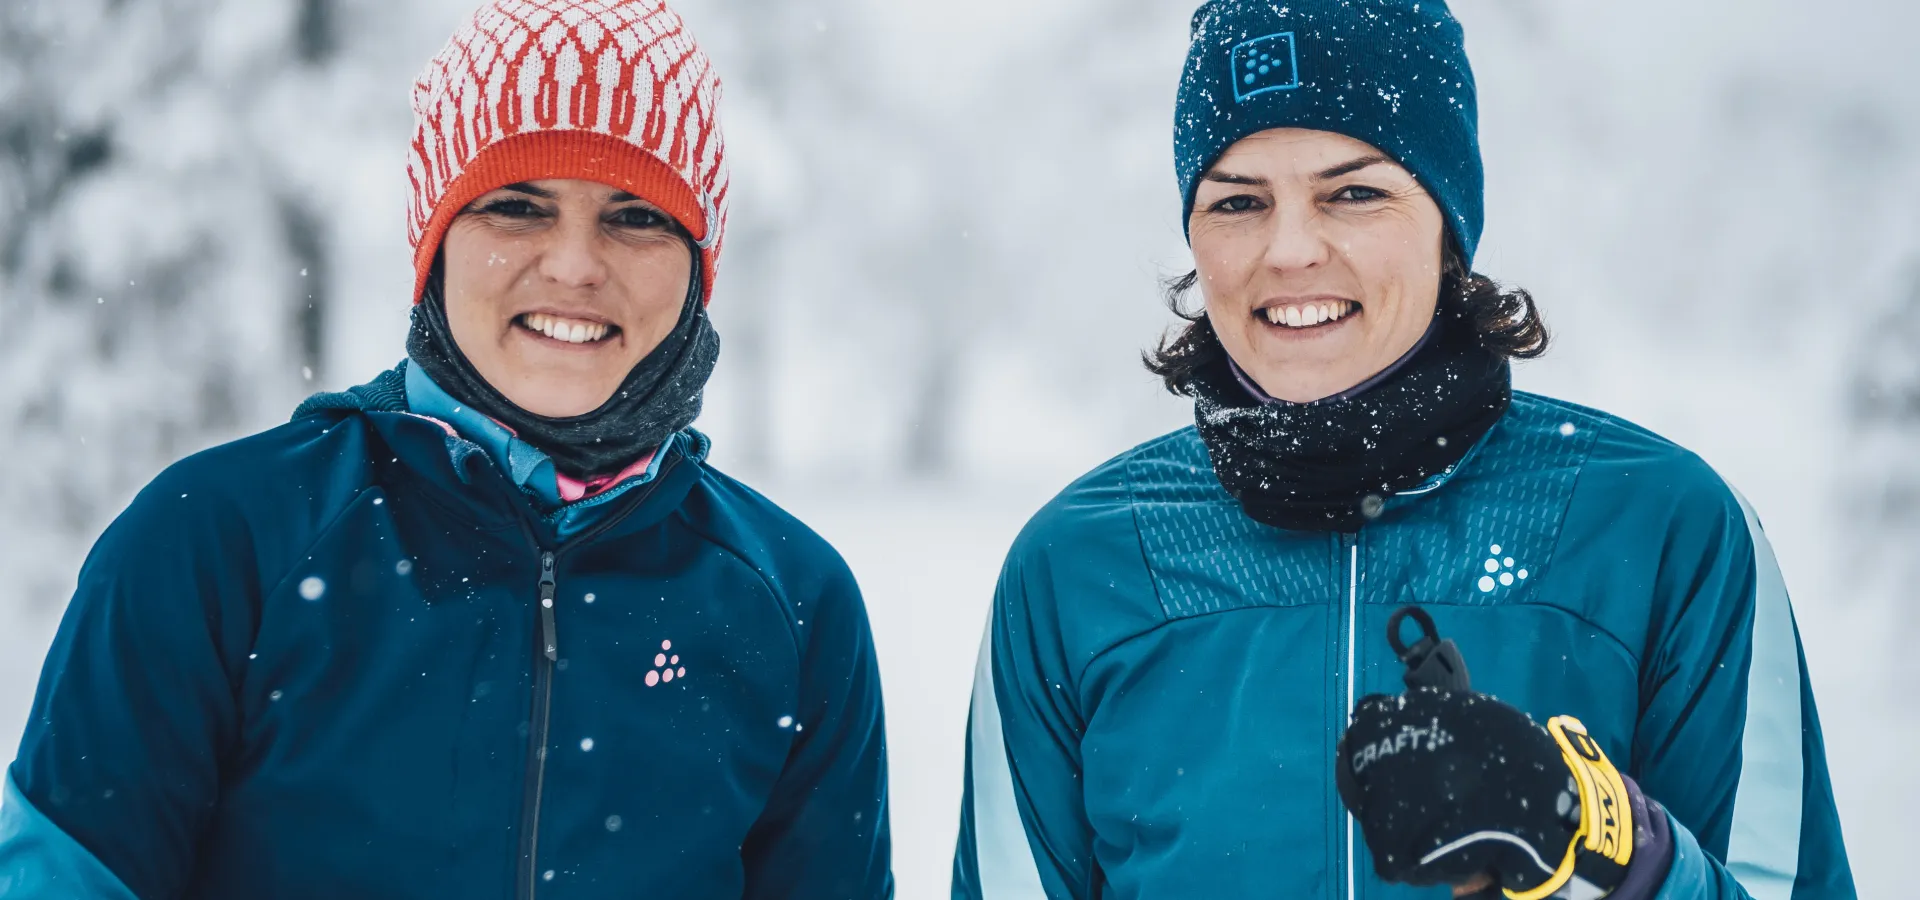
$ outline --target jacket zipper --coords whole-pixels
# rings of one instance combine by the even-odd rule
[[[541,559],[542,567],[539,589],[541,628],[544,648],[544,657],[549,663],[557,661],[557,637],[555,623],[554,603],[557,592],[555,573],[556,558],[554,552],[544,552]]]
[[[539,607],[540,641],[535,653],[528,755],[521,820],[520,863],[516,894],[520,900],[534,900],[540,876],[538,866],[539,812],[543,797],[545,764],[550,735],[553,676],[558,658],[555,607],[557,600],[557,561],[562,555],[599,537],[640,507],[666,478],[676,461],[671,455],[662,464],[653,481],[634,490],[632,498],[585,531],[550,551],[541,546],[526,518],[520,519],[523,532],[532,546],[540,553]]]
[[[1358,577],[1358,535],[1341,535],[1341,542],[1348,555],[1347,576],[1347,602],[1345,615],[1346,631],[1346,653],[1345,672],[1346,702],[1339,719],[1343,727],[1357,700],[1357,647]],[[1345,823],[1345,875],[1347,900],[1356,900],[1356,824],[1351,814],[1343,810],[1341,815]]]
[[[557,655],[557,641],[553,605],[557,592],[555,575],[556,555],[550,551],[543,551],[541,557],[542,570],[539,585],[542,652],[537,654],[535,660],[530,728],[528,767],[523,796],[520,896],[531,899],[536,893],[539,813],[543,794],[545,759],[549,741],[553,671]]]

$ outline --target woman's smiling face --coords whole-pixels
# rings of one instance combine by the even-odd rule
[[[510,402],[532,414],[556,418],[582,415],[603,406],[635,366],[673,330],[688,300],[694,255],[680,228],[659,208],[609,186],[584,180],[545,180],[506,186],[481,196],[455,218],[444,239],[446,316],[455,342],[481,376]]]
[[[1270,396],[1293,402],[1310,402],[1348,390],[1397,361],[1421,339],[1434,318],[1441,279],[1445,224],[1440,209],[1412,174],[1372,145],[1331,132],[1288,128],[1259,132],[1232,145],[1199,180],[1188,229],[1209,320],[1231,358]]]

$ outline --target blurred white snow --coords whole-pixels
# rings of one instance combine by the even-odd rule
[[[1137,357],[1167,324],[1155,279],[1187,268],[1169,153],[1172,98],[1194,0],[679,0],[726,80],[735,219],[713,309],[726,346],[702,424],[716,439],[716,460],[783,501],[840,547],[863,580],[879,645],[889,707],[897,870],[903,899],[943,897],[954,831],[970,668],[1000,556],[1027,515],[1070,478],[1117,451],[1186,422],[1186,407],[1158,392]],[[1903,647],[1920,620],[1907,589],[1920,571],[1920,201],[1920,99],[1911,88],[1911,44],[1920,8],[1897,0],[1617,0],[1603,5],[1457,0],[1479,81],[1490,212],[1478,268],[1536,292],[1556,333],[1555,352],[1520,369],[1520,385],[1626,415],[1695,449],[1754,500],[1786,570],[1823,713],[1839,804],[1863,896],[1896,894],[1920,781],[1898,758],[1920,657]],[[410,276],[402,217],[410,80],[470,8],[471,0],[12,0],[0,8],[0,496],[0,748],[14,745],[46,644],[90,540],[146,480],[179,455],[280,422],[304,393],[360,382],[401,356]]]

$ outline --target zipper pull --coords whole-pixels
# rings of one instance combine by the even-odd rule
[[[1409,690],[1421,687],[1433,687],[1451,691],[1471,692],[1471,680],[1463,655],[1453,640],[1440,638],[1432,617],[1422,608],[1415,606],[1404,606],[1391,613],[1388,624],[1388,642],[1399,659],[1406,667],[1403,679]],[[1423,636],[1410,647],[1403,640],[1401,634],[1402,621],[1411,617],[1420,629]]]
[[[543,552],[541,559],[542,570],[539,585],[540,607],[540,616],[545,657],[550,661],[557,661],[557,640],[554,607],[557,592],[555,572],[555,555],[551,552]]]

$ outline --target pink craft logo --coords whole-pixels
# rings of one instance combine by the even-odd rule
[[[663,640],[661,644],[661,652],[655,655],[652,668],[645,676],[645,683],[649,688],[664,682],[670,683],[677,678],[685,678],[687,668],[679,665],[680,657],[676,654],[671,654],[672,644],[670,640]]]

